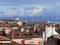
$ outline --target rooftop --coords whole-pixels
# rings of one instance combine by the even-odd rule
[[[0,41],[9,41],[10,39],[6,37],[0,35]]]

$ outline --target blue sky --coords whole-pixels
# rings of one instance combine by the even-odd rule
[[[0,0],[0,18],[5,17],[34,17],[38,16],[36,17],[41,16],[39,17],[44,16],[52,16],[50,17],[56,16],[60,16],[60,0]]]

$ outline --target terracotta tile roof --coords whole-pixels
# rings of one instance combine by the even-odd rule
[[[34,33],[33,35],[27,34],[23,32],[20,32],[20,30],[14,30],[13,39],[17,39],[26,38],[41,38],[41,36],[39,36],[39,35]]]
[[[37,39],[25,40],[24,41],[25,44],[31,44],[29,43],[34,42],[34,44],[38,44],[39,42],[43,43],[43,39],[41,38],[35,38]],[[18,44],[22,44],[22,40],[24,39],[15,39],[12,41]]]
[[[0,35],[0,41],[9,41],[10,39],[6,37]]]

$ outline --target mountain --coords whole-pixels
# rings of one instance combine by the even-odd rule
[[[45,9],[39,14],[36,14],[36,16],[22,16],[18,15],[12,16],[14,15],[9,16],[5,16],[5,15],[0,16],[0,19],[10,19],[16,17],[23,21],[37,21],[35,20],[44,21],[51,21],[60,22],[60,13],[55,10],[51,10],[53,9],[49,10]]]

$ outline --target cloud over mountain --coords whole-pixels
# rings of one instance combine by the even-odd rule
[[[54,20],[54,19],[59,19],[60,16],[60,0],[0,0],[0,19],[1,17],[5,17],[5,18],[8,17],[9,18],[9,17],[19,17],[20,18],[20,17],[23,17],[23,18],[27,17],[27,18],[34,19],[35,17],[37,20],[38,18],[42,20],[43,18],[46,19],[46,20],[49,19],[50,20],[51,17],[51,20]],[[53,19],[54,16],[54,19]],[[56,17],[57,16],[57,17]],[[33,18],[32,17],[33,17]]]
[[[35,6],[31,7],[28,7],[24,9],[19,9],[18,11],[18,8],[14,9],[1,10],[0,12],[1,16],[3,12],[3,15],[5,15],[9,16],[7,15],[11,16],[15,15],[24,16],[37,16],[37,15],[42,13],[40,12],[42,12],[44,8],[40,6]],[[1,14],[1,12],[2,12],[2,13]]]

